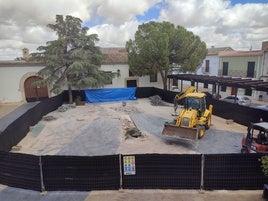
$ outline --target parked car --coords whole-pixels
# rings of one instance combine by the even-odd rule
[[[244,96],[239,96],[231,95],[229,96],[228,96],[224,98],[220,99],[220,100],[232,103],[236,103],[240,105],[243,105],[247,106],[251,104],[251,101],[248,97]]]
[[[207,98],[208,96],[210,98],[219,100],[221,97],[221,95],[217,93],[210,92],[206,91],[205,91],[201,93],[205,93]]]

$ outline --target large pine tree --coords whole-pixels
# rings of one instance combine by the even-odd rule
[[[58,37],[57,40],[47,42],[45,46],[41,46],[37,49],[39,52],[32,54],[34,59],[43,63],[46,67],[41,70],[38,73],[43,79],[42,83],[37,84],[47,84],[51,87],[51,91],[58,94],[65,87],[67,87],[69,92],[69,103],[73,103],[72,89],[98,88],[104,85],[105,81],[112,78],[114,74],[105,72],[100,69],[102,58],[100,48],[95,45],[95,42],[99,40],[97,34],[87,35],[88,27],[81,27],[82,22],[81,19],[67,15],[65,18],[61,15],[56,15],[56,24],[48,24],[49,28],[56,32]]]
[[[175,64],[181,67],[181,71],[186,72],[186,71],[195,72],[202,62],[206,55],[207,51],[205,42],[202,42],[199,37],[188,31],[184,27],[178,26],[176,27],[172,24],[168,22],[157,22],[151,21],[151,22],[140,25],[135,34],[135,39],[127,41],[126,46],[128,54],[128,59],[131,72],[135,75],[141,76],[142,75],[150,75],[160,73],[162,80],[164,89],[167,90],[167,77],[168,73],[171,69],[171,64]]]

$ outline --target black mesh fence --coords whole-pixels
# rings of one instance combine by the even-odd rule
[[[200,189],[201,173],[201,155],[183,155],[161,154],[144,154],[146,155],[141,155],[129,156],[122,156],[122,177],[123,183],[122,187],[129,189]],[[133,162],[135,167],[135,171],[132,170]]]
[[[77,190],[81,191],[98,190],[114,190],[120,188],[120,174],[119,155],[112,155],[110,156],[93,156],[89,157],[85,156],[42,156],[42,168],[43,172],[44,182],[45,189],[49,191],[62,190]]]
[[[40,169],[39,163],[40,157],[31,155],[0,152],[0,183],[5,185],[34,190],[38,191],[43,190],[43,183],[46,190],[96,190],[119,189],[121,184],[124,189],[199,189],[202,185],[205,190],[212,189],[262,189],[263,185],[266,181],[261,169],[259,160],[262,155],[256,154],[219,154],[205,155],[203,164],[201,155],[144,154],[138,155],[134,155],[134,167],[133,164],[133,157],[123,155],[83,157],[81,156],[42,156],[42,169]],[[8,151],[22,139],[26,135],[29,130],[29,126],[35,125],[43,116],[59,107],[67,98],[67,91],[57,96],[35,103],[24,105],[6,117],[1,119],[0,126],[0,151]],[[214,106],[213,114],[227,119],[231,119],[240,124],[247,125],[251,122],[256,122],[262,117],[264,121],[268,121],[268,112],[234,104],[231,104],[208,97],[206,102]],[[164,100],[168,102],[172,102],[176,93],[150,87],[146,88],[138,88],[136,92],[136,97],[141,98],[145,98],[154,95],[158,95]],[[81,97],[84,91],[78,91],[73,94]],[[202,175],[202,163],[204,171]],[[122,177],[119,176],[121,171]]]
[[[263,110],[254,108],[252,107],[235,104],[222,101],[218,100],[214,100],[212,101],[213,109],[213,114],[220,117],[227,119],[231,119],[238,123],[246,126],[250,125],[251,122],[259,122],[260,118],[264,119],[262,120],[268,122],[268,111]]]
[[[50,191],[79,191],[102,190],[116,190],[121,187],[125,189],[178,189],[231,190],[249,190],[262,189],[264,184],[268,181],[262,172],[260,160],[262,154],[210,154],[202,156],[197,154],[193,155],[189,154],[182,155],[164,154],[117,155],[103,156],[37,156],[22,154],[0,152],[0,183],[6,185],[14,187],[41,191],[45,190]]]
[[[135,97],[138,98],[147,98],[151,96],[155,95],[154,90],[156,88],[152,87],[138,87],[136,91]]]
[[[82,98],[81,99],[81,101],[86,101],[85,91],[83,90],[72,90],[71,92],[73,100],[73,101],[78,97]],[[69,103],[69,91],[66,90],[62,92],[63,100],[63,102],[68,103]]]
[[[16,109],[11,113],[1,118],[0,129],[0,151],[10,151],[13,146],[17,145],[17,143],[23,139],[29,131],[31,125],[33,126],[40,121],[43,116],[56,109],[62,104],[63,100],[62,94],[49,99],[44,100],[40,102],[35,103],[25,104]]]
[[[41,190],[40,170],[39,165],[39,157],[37,156],[22,154],[10,153],[4,152],[0,152],[0,183],[6,185],[14,187],[34,190],[39,191]]]
[[[260,159],[262,155],[258,154],[215,154],[211,155],[205,155],[204,172],[204,189],[207,190],[226,189],[230,190],[247,189],[247,190],[262,189],[263,185],[265,181],[265,178],[262,172],[261,166]]]

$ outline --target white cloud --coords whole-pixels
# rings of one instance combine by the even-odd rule
[[[163,9],[161,12],[161,14],[159,19],[165,21],[169,21],[177,25],[185,26],[186,27],[190,27],[202,25],[209,25],[213,24],[217,22],[219,18],[219,14],[225,9],[229,6],[228,2],[220,0],[191,0],[187,1],[183,0],[165,0],[168,4],[167,8]]]
[[[116,24],[116,25],[125,23],[127,21],[135,19],[136,15],[142,14],[145,12],[156,3],[160,1],[158,0],[150,0],[136,1],[130,0],[132,1],[120,0],[102,0],[102,4],[98,7],[98,15],[104,17],[107,23],[111,23]]]
[[[234,6],[230,6],[230,1],[214,0],[215,1],[205,0],[191,0],[187,1],[181,0],[167,0],[168,4],[168,7],[162,10],[160,20],[170,21],[176,25],[181,25],[192,31],[199,36],[206,42],[208,47],[212,45],[215,46],[229,46],[239,50],[248,50],[252,44],[253,49],[260,49],[262,43],[260,42],[268,39],[267,29],[268,25],[268,4],[238,4]]]
[[[89,30],[89,34],[95,33],[98,34],[100,41],[99,45],[102,46],[108,47],[109,46],[120,47],[124,47],[126,42],[127,41],[131,38],[134,38],[134,35],[138,28],[139,23],[136,21],[130,21],[118,26],[111,24],[105,24],[93,27]]]
[[[206,42],[208,47],[213,45],[217,47],[224,46],[230,46],[236,49],[247,49],[252,45],[254,49],[260,49],[262,41],[268,40],[268,4],[238,4],[232,7],[229,0],[191,0],[187,1],[183,0],[142,0],[137,1],[115,0],[100,0],[96,1],[92,0],[29,0],[25,1],[17,0],[0,1],[0,60],[7,59],[13,59],[21,55],[21,50],[25,47],[29,48],[31,52],[35,52],[37,47],[44,44],[48,41],[55,39],[55,33],[47,28],[46,25],[55,22],[55,16],[58,14],[75,16],[80,18],[86,24],[96,24],[90,28],[89,33],[97,33],[100,39],[99,45],[104,46],[119,46],[124,47],[126,42],[133,37],[140,23],[136,18],[137,15],[142,15],[155,5],[162,6],[160,16],[153,16],[158,21],[168,21],[176,25],[181,25],[199,35],[202,40]]]

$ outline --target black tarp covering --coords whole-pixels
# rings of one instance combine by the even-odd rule
[[[260,154],[213,154],[209,155],[205,155],[204,170],[204,184],[203,188],[206,190],[219,190],[223,189],[232,190],[242,190],[244,189],[249,190],[262,189],[265,181],[265,178],[262,172],[261,166],[260,159],[262,155]]]
[[[111,155],[109,156],[46,156],[42,156],[42,166],[44,179],[44,183],[45,189],[49,191],[62,190],[66,191],[70,190],[74,191],[77,190],[81,191],[98,190],[116,190],[120,188],[120,174],[119,155]]]
[[[39,169],[39,158],[40,157],[31,155],[23,154],[10,153],[4,152],[0,152],[0,183],[6,185],[14,187],[34,190],[39,191],[41,190],[40,167]]]
[[[136,175],[126,175],[122,174],[123,188],[130,189],[199,189],[201,181],[201,155],[184,155],[162,154],[143,154],[139,155],[135,155]],[[124,164],[122,164],[122,168],[124,171]],[[123,155],[121,161],[124,161]]]
[[[43,116],[56,109],[61,105],[63,101],[62,94],[42,101],[41,102],[27,103],[20,106],[10,113],[0,119],[0,151],[10,151],[13,146],[17,145],[17,143],[21,141],[26,135],[29,132],[30,126],[33,126],[40,121]]]

